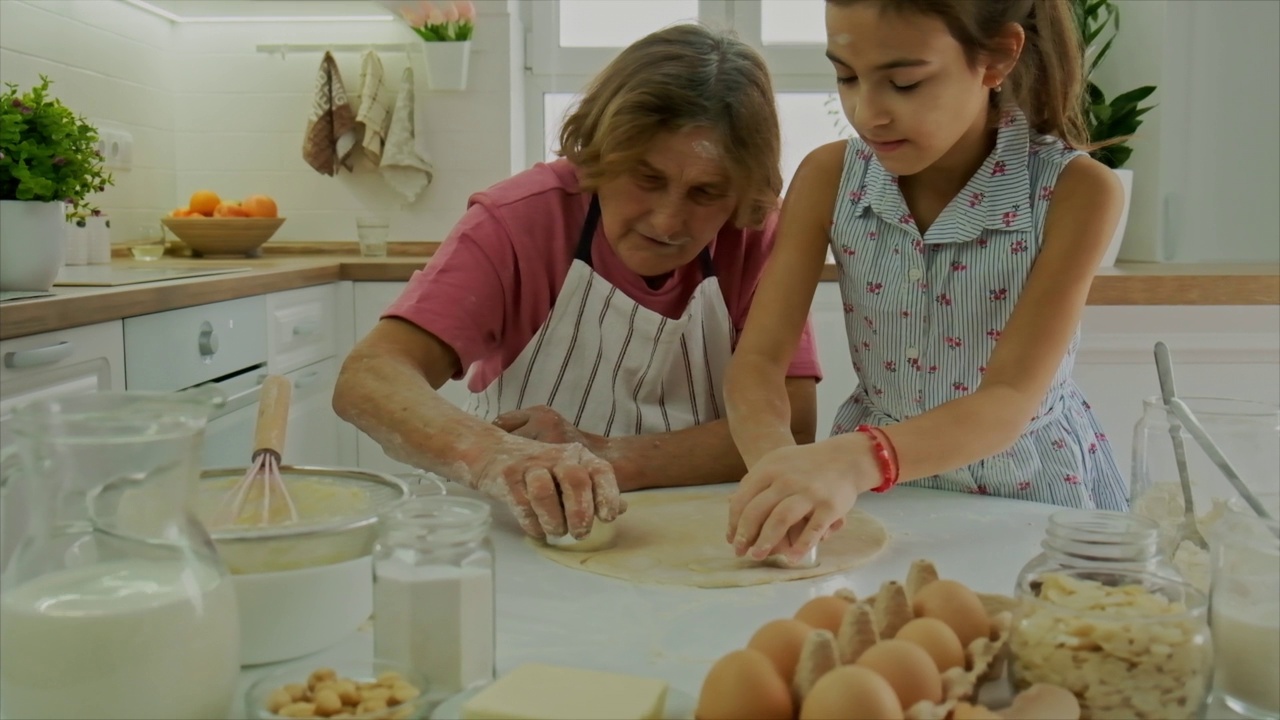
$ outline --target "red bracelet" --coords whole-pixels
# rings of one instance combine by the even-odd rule
[[[887,435],[880,429],[865,424],[857,427],[854,431],[864,433],[871,439],[874,453],[881,473],[881,483],[871,492],[884,493],[897,484],[899,477],[899,471],[896,450]]]

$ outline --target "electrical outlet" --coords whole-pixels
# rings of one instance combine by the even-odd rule
[[[98,128],[99,140],[97,144],[97,149],[102,155],[104,159],[104,168],[112,170],[128,170],[132,167],[133,141],[131,133],[101,122],[94,122],[94,126]]]

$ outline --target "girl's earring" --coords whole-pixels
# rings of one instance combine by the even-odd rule
[[[1002,84],[999,84],[993,88],[993,91],[998,94],[1002,92]]]

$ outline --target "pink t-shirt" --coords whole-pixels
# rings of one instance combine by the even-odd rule
[[[575,168],[564,159],[540,164],[469,197],[468,210],[423,270],[416,271],[402,294],[381,315],[410,321],[448,344],[458,356],[462,370],[455,379],[474,369],[467,383],[472,392],[481,392],[518,357],[549,316],[572,261],[591,196],[580,191]],[[733,323],[740,334],[773,239],[776,217],[771,217],[762,230],[742,230],[727,224],[710,246],[715,272]],[[680,317],[703,276],[696,260],[673,272],[661,287],[653,288],[621,262],[599,228],[592,246],[592,265],[596,272],[642,306],[672,318]],[[788,376],[822,378],[810,325],[806,327],[789,369]]]

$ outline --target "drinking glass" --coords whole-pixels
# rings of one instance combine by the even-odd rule
[[[381,216],[367,216],[357,218],[357,233],[362,257],[387,257],[388,240],[390,222],[388,218]]]

